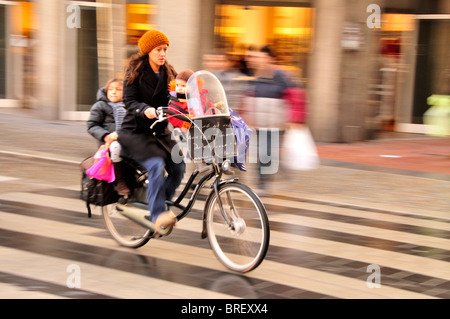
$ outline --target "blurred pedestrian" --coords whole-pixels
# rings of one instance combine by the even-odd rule
[[[256,129],[258,137],[258,154],[257,159],[258,181],[259,193],[264,194],[267,190],[270,180],[270,175],[277,173],[279,166],[279,148],[282,134],[285,128],[287,107],[285,100],[283,98],[283,93],[290,85],[289,80],[282,70],[275,66],[276,56],[272,46],[266,45],[261,48],[259,52],[253,52],[252,56],[251,65],[255,73],[255,79],[251,82],[250,97],[246,99],[247,112],[251,112],[250,117],[250,124]]]
[[[169,46],[169,40],[165,34],[157,30],[149,30],[139,39],[138,46],[140,52],[131,58],[127,67],[124,84],[124,101],[127,112],[118,139],[122,146],[125,154],[145,167],[148,172],[148,205],[151,216],[151,220],[154,224],[156,233],[164,226],[170,227],[175,224],[176,218],[175,214],[166,207],[165,201],[172,198],[184,175],[185,169],[185,162],[175,163],[171,157],[171,152],[176,143],[172,138],[167,122],[161,122],[150,128],[157,118],[156,109],[161,106],[167,106],[169,102],[169,83],[176,78],[176,71],[167,61],[167,53]],[[163,170],[167,171],[166,178]]]
[[[254,45],[249,45],[246,51],[245,52],[244,57],[241,63],[241,72],[248,76],[254,76],[255,74],[255,66],[254,59],[255,55],[258,55],[258,50],[256,46]]]
[[[123,101],[123,81],[114,77],[108,81],[106,85],[98,90],[97,95],[97,102],[90,108],[90,115],[87,122],[88,133],[98,140],[99,145],[105,144],[109,145],[110,158],[114,165],[114,171],[116,179],[117,192],[121,195],[128,195],[130,191],[126,183],[124,176],[124,170],[122,161],[120,144],[116,141],[117,137],[117,133],[120,129],[126,112]]]
[[[239,113],[241,98],[248,89],[247,86],[247,76],[241,72],[233,54],[229,53],[223,54],[216,54],[214,60],[210,54],[205,61],[210,61],[205,66],[210,67],[209,71],[217,77],[221,83],[224,89],[226,95],[229,108],[230,108]]]
[[[225,55],[221,53],[210,53],[208,54],[204,54],[202,59],[203,69],[210,71],[210,72],[219,71],[223,69],[225,61]]]

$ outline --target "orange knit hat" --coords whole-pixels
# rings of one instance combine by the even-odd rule
[[[169,41],[166,35],[163,33],[157,30],[150,30],[145,33],[144,33],[140,39],[139,38],[138,44],[140,51],[143,55],[150,53],[153,49],[161,45],[165,44],[169,45]]]

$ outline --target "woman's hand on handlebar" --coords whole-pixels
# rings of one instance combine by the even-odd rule
[[[156,109],[150,108],[155,112],[154,117],[152,117],[156,119],[150,127],[152,130],[156,124],[163,121],[167,120],[169,116],[177,118],[187,122],[191,122],[191,121],[188,115],[180,112],[176,112],[171,110],[167,107],[158,107],[158,109],[154,110]],[[148,117],[150,118],[146,113],[148,109],[143,113]],[[150,114],[151,117],[153,114]]]
[[[156,111],[154,108],[148,108],[151,109],[152,109],[154,114],[149,114],[148,116],[146,113],[148,109],[144,112],[148,118],[155,119],[156,119],[150,127],[150,129],[153,129],[156,124],[163,121],[167,119],[167,118],[168,117],[164,116],[163,107],[159,107]],[[153,115],[153,117],[148,117],[151,116],[152,116]]]
[[[150,119],[154,119],[158,117],[157,116],[155,108],[151,107],[147,108],[144,112],[145,116]]]

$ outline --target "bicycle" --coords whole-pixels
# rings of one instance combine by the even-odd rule
[[[224,174],[230,170],[231,162],[216,151],[212,151],[207,159],[203,158],[203,166],[194,170],[176,199],[172,201],[166,201],[167,206],[182,210],[177,215],[177,224],[189,214],[197,200],[202,189],[211,188],[206,200],[202,215],[202,224],[201,239],[208,238],[211,247],[215,255],[222,264],[233,271],[244,273],[252,270],[259,266],[265,257],[269,246],[270,236],[269,222],[265,207],[258,196],[247,186],[239,182],[237,178],[223,178]],[[163,232],[155,233],[149,220],[150,213],[146,204],[146,178],[145,171],[135,165],[133,167],[135,185],[133,195],[125,202],[118,202],[102,207],[102,213],[107,230],[118,243],[126,247],[137,248],[146,244],[150,239],[168,235],[172,232],[172,228],[167,228]],[[192,131],[200,131],[204,148],[217,143],[217,138],[205,139],[205,127],[201,127],[185,115],[171,113],[167,108],[158,108],[158,120],[153,123],[164,121],[170,116],[184,117],[192,123],[191,127]],[[206,71],[199,71],[189,78],[188,87],[193,77],[210,78],[218,88],[213,89],[220,92],[220,106],[222,113],[227,107],[224,92],[219,80],[213,75]],[[230,128],[230,115],[207,115],[207,127],[211,127],[211,122],[220,123],[214,127]],[[180,204],[193,187],[192,193],[187,204]]]

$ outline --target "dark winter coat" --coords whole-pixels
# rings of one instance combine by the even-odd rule
[[[273,76],[272,78],[262,77],[257,78],[254,82],[254,96],[257,97],[270,98],[281,99],[283,96],[283,91],[289,87],[290,85],[288,78],[284,75],[283,71],[279,70],[274,70]]]
[[[100,88],[97,92],[97,102],[91,107],[90,111],[90,115],[87,121],[87,129],[88,133],[98,140],[100,144],[104,144],[104,137],[109,134],[116,130],[115,120],[114,116],[113,109],[108,103],[109,101],[105,92],[105,88]]]
[[[150,66],[147,59],[141,75],[130,84],[126,80],[124,84],[123,99],[127,112],[120,131],[118,140],[122,147],[123,155],[140,162],[155,157],[161,157],[166,160],[170,158],[171,150],[177,144],[171,137],[171,133],[167,126],[167,121],[157,124],[153,130],[149,128],[156,119],[148,119],[144,113],[146,109],[151,107],[156,108],[160,106],[167,106],[169,101],[169,96],[167,75],[164,67],[161,67],[159,79]]]

